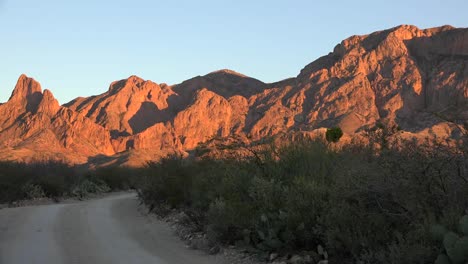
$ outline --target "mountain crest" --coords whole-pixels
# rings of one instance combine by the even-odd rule
[[[233,70],[227,69],[222,69],[220,70],[215,71],[208,73],[210,74],[205,75],[206,77],[210,76],[221,75],[228,75],[240,77],[245,78],[249,78],[249,77],[245,75],[240,73]]]
[[[55,115],[59,110],[60,106],[58,102],[55,98],[50,90],[46,89],[45,89],[43,93],[42,98],[38,106],[37,112],[41,112],[51,116]]]
[[[143,84],[147,82],[143,79],[135,75],[132,75],[128,77],[128,78],[117,81],[111,83],[108,90],[110,94],[115,94],[126,88],[136,87],[140,87],[144,85]]]
[[[15,87],[9,99],[9,101],[22,101],[27,100],[31,97],[37,96],[37,94],[42,94],[42,90],[41,85],[37,81],[32,78],[28,77],[24,74],[22,74],[19,78]]]
[[[127,80],[127,83],[138,83],[146,81],[140,77],[135,75],[133,75],[129,76],[126,80]]]

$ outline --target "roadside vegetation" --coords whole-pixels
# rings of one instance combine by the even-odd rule
[[[0,162],[0,203],[12,203],[23,200],[31,200],[45,198],[50,198],[55,200],[59,200],[66,197],[85,198],[90,195],[103,193],[112,191],[127,190],[133,186],[133,176],[137,173],[134,169],[122,168],[103,168],[95,170],[86,170],[60,162],[52,161],[29,163],[28,164],[15,162]]]
[[[28,163],[0,162],[0,204],[47,197],[57,200],[67,197],[85,198],[90,195],[120,190],[136,189],[140,199],[151,211],[163,216],[176,212],[184,212],[186,222],[198,232],[204,233],[209,247],[234,245],[266,260],[279,259],[285,255],[293,263],[425,263],[447,264],[468,263],[468,142],[466,136],[455,145],[444,142],[419,142],[401,139],[397,127],[379,125],[367,132],[364,142],[357,141],[344,145],[338,144],[343,132],[338,128],[329,129],[324,140],[297,139],[289,143],[248,146],[239,143],[236,147],[243,149],[238,156],[230,155],[227,159],[172,156],[150,163],[145,168],[106,168],[91,170],[75,167],[59,162]]]
[[[206,234],[210,244],[235,245],[264,257],[293,254],[307,255],[309,263],[325,262],[336,263],[435,263],[466,263],[468,259],[467,226],[468,192],[468,158],[466,137],[455,146],[444,143],[429,142],[424,144],[398,138],[399,128],[380,125],[367,132],[367,143],[354,142],[340,147],[335,144],[342,134],[339,128],[334,128],[327,133],[328,142],[319,140],[304,140],[279,146],[271,145],[263,148],[249,149],[252,154],[226,160],[205,158],[193,159],[173,156],[148,164],[141,182],[137,186],[139,197],[151,210],[163,216],[174,210],[182,211],[188,216],[190,223]]]

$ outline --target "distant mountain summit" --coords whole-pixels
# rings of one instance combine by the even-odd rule
[[[60,107],[50,90],[42,91],[40,84],[31,78],[21,75],[9,101],[0,105],[0,159],[16,160],[61,159],[76,163],[87,163],[140,165],[147,160],[154,159],[169,153],[188,151],[214,137],[220,138],[235,135],[254,141],[270,136],[291,131],[311,132],[324,127],[339,126],[349,135],[357,133],[380,122],[390,122],[398,125],[409,134],[419,136],[453,137],[454,127],[438,118],[437,115],[468,119],[468,29],[448,26],[421,30],[414,26],[404,25],[362,36],[353,36],[339,43],[331,53],[318,59],[305,67],[297,77],[269,84],[227,69],[192,78],[177,85],[159,84],[133,76],[123,80],[113,82],[105,93],[95,96],[77,98]]]

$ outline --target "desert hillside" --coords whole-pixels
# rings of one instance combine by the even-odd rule
[[[333,51],[304,67],[297,77],[269,84],[230,70],[222,70],[195,77],[176,85],[160,84],[134,76],[111,83],[108,90],[100,95],[77,98],[61,106],[49,90],[43,90],[38,82],[25,75],[20,76],[9,100],[0,106],[0,159],[25,161],[51,159],[65,160],[75,163],[114,163],[134,165],[172,153],[193,150],[197,145],[214,137],[239,136],[251,142],[273,135],[295,131],[311,132],[324,127],[339,126],[349,135],[360,132],[380,122],[396,124],[408,134],[418,136],[457,137],[456,128],[439,117],[468,120],[468,29],[446,26],[422,30],[414,26],[404,25],[367,35],[350,37],[336,46]]]

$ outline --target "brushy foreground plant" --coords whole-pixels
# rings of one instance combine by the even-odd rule
[[[204,159],[200,160],[172,156],[155,163],[148,164],[138,188],[139,197],[149,208],[163,214],[174,208],[183,210],[200,229],[205,231],[212,243],[234,244],[259,253],[272,252],[287,253],[297,251],[314,251],[319,246],[324,246],[332,263],[433,263],[441,251],[439,242],[431,238],[431,226],[441,224],[454,229],[468,207],[468,182],[466,153],[443,144],[421,145],[411,141],[385,141],[385,147],[376,148],[359,144],[353,144],[338,150],[321,141],[304,140],[277,148],[271,147],[255,151],[255,155],[229,160]]]
[[[120,168],[101,168],[94,170],[87,170],[69,165],[62,162],[51,161],[26,164],[17,162],[0,162],[0,203],[11,203],[20,200],[36,199],[45,197],[57,200],[63,197],[72,197],[83,198],[91,194],[96,194],[105,192],[132,189],[134,180],[139,173],[138,169]]]

